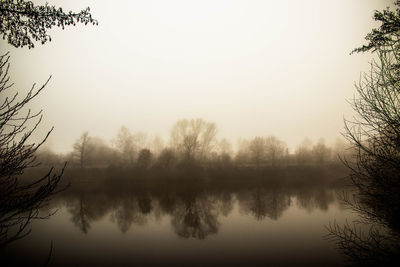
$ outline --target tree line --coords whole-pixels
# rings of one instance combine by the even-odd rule
[[[91,136],[88,132],[83,133],[75,142],[70,153],[64,154],[56,154],[49,149],[43,149],[37,152],[37,156],[43,164],[54,165],[67,161],[70,166],[77,168],[128,167],[135,167],[145,169],[154,167],[167,169],[192,164],[206,166],[210,165],[251,167],[258,168],[269,166],[275,167],[292,165],[307,166],[334,164],[340,164],[339,155],[344,156],[350,152],[346,147],[346,143],[338,139],[333,146],[328,146],[322,138],[315,144],[307,138],[296,148],[294,152],[290,154],[286,143],[274,136],[259,136],[249,139],[243,139],[238,142],[238,148],[235,152],[232,145],[226,138],[217,138],[217,124],[198,118],[196,119],[183,119],[176,122],[171,130],[169,142],[165,143],[161,137],[151,137],[142,132],[133,132],[123,125],[115,137],[109,143],[98,137]]]

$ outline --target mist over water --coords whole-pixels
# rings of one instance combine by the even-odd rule
[[[174,0],[62,1],[0,1],[0,130],[0,266],[343,266],[348,263],[358,266],[395,266],[400,260],[399,236],[400,171],[399,54],[400,2],[390,0],[284,1],[207,0],[199,1]]]

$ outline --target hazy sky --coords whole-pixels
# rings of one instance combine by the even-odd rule
[[[389,0],[228,0],[196,1],[186,0],[96,1],[47,1],[64,9],[78,11],[90,5],[93,17],[99,20],[99,26],[81,26],[50,30],[53,42],[43,45],[37,43],[34,49],[15,49],[2,40],[0,44],[2,52],[11,51],[11,76],[17,90],[28,90],[34,83],[43,84],[51,74],[52,78],[46,89],[34,103],[35,110],[43,108],[45,117],[38,133],[42,134],[53,125],[55,129],[48,143],[57,151],[68,151],[76,139],[85,131],[108,140],[114,137],[121,126],[125,125],[133,131],[142,131],[168,138],[171,127],[179,119],[200,117],[217,124],[220,137],[225,137],[235,144],[238,138],[273,135],[285,141],[292,150],[306,137],[316,140],[322,137],[331,142],[343,132],[343,116],[350,117],[353,112],[346,101],[355,93],[354,82],[358,80],[361,72],[367,70],[371,54],[348,55],[352,49],[365,43],[364,36],[376,25],[372,18],[373,10],[382,10],[393,2]]]

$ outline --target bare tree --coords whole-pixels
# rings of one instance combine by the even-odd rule
[[[58,192],[56,188],[63,172],[65,165],[59,174],[55,174],[52,167],[47,174],[33,182],[27,182],[21,183],[20,175],[28,168],[38,165],[34,154],[37,150],[46,140],[52,130],[38,143],[28,144],[29,139],[38,126],[41,120],[41,111],[36,113],[24,109],[29,102],[38,95],[47,84],[51,77],[37,90],[34,84],[27,95],[20,100],[17,93],[10,97],[4,92],[11,87],[8,74],[9,66],[9,58],[7,53],[0,57],[0,95],[5,96],[0,99],[0,246],[22,237],[29,233],[26,229],[31,219],[39,218],[39,210],[48,200],[50,196]],[[60,8],[47,5],[34,5],[31,1],[19,0],[1,0],[0,5],[0,34],[3,39],[7,39],[8,43],[16,47],[34,47],[33,41],[39,41],[43,44],[51,39],[46,30],[56,26],[63,28],[67,25],[74,25],[78,22],[96,24],[98,22],[92,18],[88,8],[78,13],[66,13]],[[29,124],[34,122],[34,126],[30,128]],[[10,232],[11,228],[16,231]]]
[[[311,152],[312,146],[312,141],[307,138],[305,138],[297,148],[295,152],[295,156],[296,158],[297,164],[302,165],[310,164],[312,156],[312,150]]]
[[[162,151],[164,147],[164,143],[162,138],[158,136],[155,136],[149,143],[149,147],[151,151],[153,151],[154,154],[158,156]]]
[[[217,143],[217,153],[214,160],[215,160],[224,166],[228,166],[231,164],[233,152],[232,146],[230,142],[224,138]]]
[[[355,50],[356,52],[372,50],[376,52],[378,60],[371,63],[370,73],[365,73],[356,86],[357,95],[352,101],[352,106],[357,115],[352,121],[345,121],[346,137],[351,143],[355,152],[354,157],[345,159],[345,163],[351,170],[350,178],[357,191],[352,197],[344,196],[345,203],[360,215],[360,221],[342,226],[334,223],[328,227],[329,233],[328,238],[336,243],[354,265],[361,266],[398,266],[400,261],[400,127],[400,48],[399,44],[400,36],[400,1],[396,1],[397,8],[395,12],[388,9],[382,12],[375,11],[375,20],[382,22],[381,27],[372,31],[367,37],[368,44]],[[360,231],[360,222],[369,227],[367,232]]]
[[[286,150],[286,146],[284,142],[280,140],[273,136],[267,137],[256,137],[250,141],[248,148],[252,162],[258,167],[262,165],[267,164],[275,166],[280,161],[284,158]]]
[[[229,155],[231,156],[233,153],[232,144],[226,139],[224,138],[220,140],[217,145],[219,155],[220,154],[224,154]]]
[[[39,209],[45,204],[49,197],[57,192],[56,188],[59,182],[64,169],[59,173],[54,173],[52,168],[42,177],[30,183],[21,181],[21,174],[28,168],[37,166],[35,154],[37,150],[46,140],[52,129],[47,134],[39,143],[28,144],[29,139],[40,123],[42,116],[41,111],[34,113],[30,110],[26,110],[25,106],[41,92],[47,84],[50,78],[37,90],[34,84],[27,94],[20,100],[17,93],[10,97],[6,96],[6,91],[14,85],[9,83],[8,69],[9,71],[9,56],[6,54],[0,57],[0,94],[4,100],[0,103],[0,246],[7,244],[28,234],[27,226],[32,219],[39,218]],[[34,126],[30,128],[29,124],[34,121]]]
[[[75,143],[73,147],[74,149],[73,155],[77,158],[79,163],[82,169],[87,164],[89,157],[93,149],[91,139],[89,136],[88,132],[84,132],[81,136]]]
[[[319,165],[327,163],[330,160],[331,156],[331,149],[329,148],[325,145],[325,141],[322,139],[320,139],[317,144],[313,146],[312,151],[311,151],[314,158],[314,162]]]
[[[265,154],[267,162],[273,166],[277,165],[279,161],[282,161],[286,154],[287,148],[286,144],[282,141],[278,139],[274,136],[268,136],[270,137],[266,137],[264,141],[265,145],[266,154]]]
[[[216,134],[217,132],[216,125],[199,118],[200,119],[184,119],[177,122],[172,129],[171,134],[171,143],[172,147],[182,154],[185,159],[191,159],[189,160],[197,159],[204,160],[210,153],[216,144]]]
[[[351,169],[350,178],[353,184],[357,189],[357,193],[351,198],[345,196],[344,201],[352,209],[360,214],[361,222],[370,227],[368,233],[362,233],[357,226],[360,222],[342,226],[335,224],[329,226],[329,238],[337,243],[340,249],[347,254],[355,265],[387,265],[399,263],[400,243],[400,183],[400,114],[399,110],[400,96],[399,72],[397,67],[400,62],[397,55],[399,47],[393,47],[394,51],[382,51],[379,47],[377,51],[380,61],[372,63],[370,73],[365,75],[357,86],[358,98],[353,99],[353,107],[358,116],[352,122],[346,121],[346,136],[353,145],[353,149],[357,153],[351,158],[345,158],[345,164]]]
[[[136,151],[134,143],[133,135],[132,134],[128,128],[124,126],[123,125],[117,135],[116,139],[114,141],[116,147],[119,151],[122,157],[122,160],[125,165],[132,165],[134,162],[135,155]]]
[[[244,139],[239,139],[237,144],[238,148],[238,150],[235,156],[235,162],[238,164],[247,164],[250,162],[250,158],[249,147],[250,143],[248,140]]]
[[[249,148],[250,155],[252,162],[252,163],[256,164],[257,167],[259,167],[264,163],[265,159],[266,148],[265,143],[265,139],[262,137],[256,137],[250,141]]]
[[[208,123],[204,121],[198,120],[195,122],[199,124],[199,125],[203,125],[204,130],[202,132],[200,129],[200,155],[203,159],[208,156],[210,152],[214,149],[217,144],[216,141],[217,128],[215,123]]]

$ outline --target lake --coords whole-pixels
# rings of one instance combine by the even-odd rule
[[[80,174],[71,173],[65,175],[71,183],[70,187],[53,198],[45,209],[41,209],[41,214],[46,215],[56,210],[56,213],[47,219],[33,221],[30,226],[32,232],[27,236],[7,246],[2,252],[2,257],[11,265],[42,265],[46,264],[52,241],[54,245],[48,266],[226,266],[230,265],[257,266],[342,266],[344,258],[334,246],[323,237],[327,234],[326,226],[331,222],[343,223],[347,220],[352,221],[357,216],[345,209],[338,198],[345,188],[331,179],[318,179],[318,173],[304,175],[304,177],[268,179],[261,175],[257,178],[239,180],[234,178],[227,183],[226,178],[219,181],[203,179],[168,179],[160,180],[148,178],[130,180],[125,178],[119,180],[120,174],[109,174],[97,175],[92,173]],[[305,177],[309,177],[309,182],[299,183]]]

